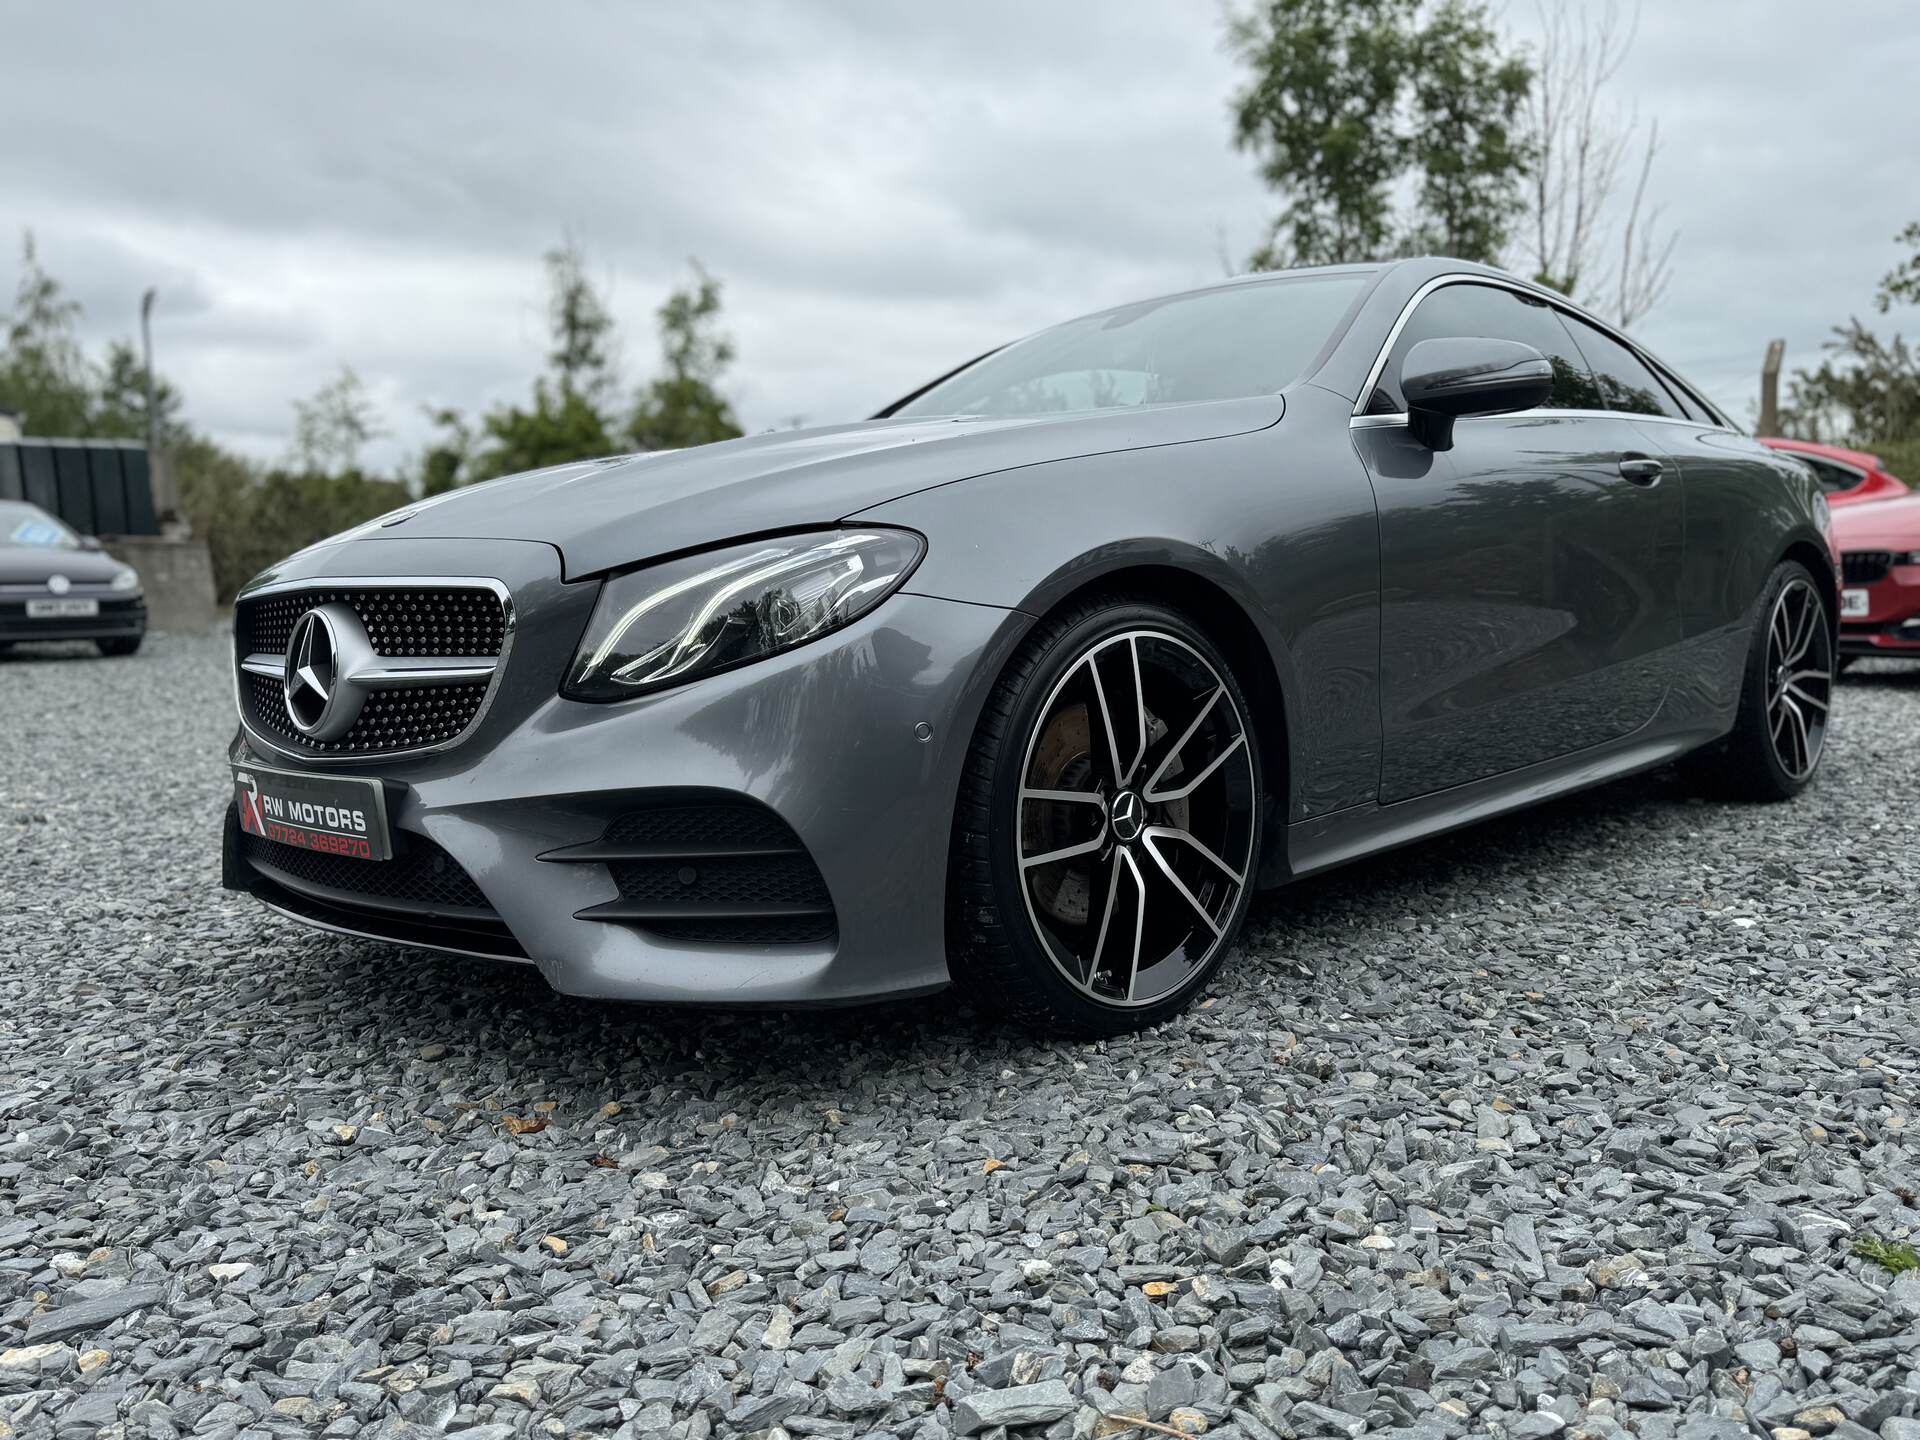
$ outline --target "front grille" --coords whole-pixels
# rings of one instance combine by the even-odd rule
[[[273,872],[271,877],[292,888],[367,897],[422,911],[494,915],[492,908],[475,882],[446,851],[427,838],[402,831],[394,834],[396,854],[388,861],[366,861],[285,845],[243,832],[238,836],[240,855],[250,864]]]
[[[1844,582],[1850,585],[1869,585],[1884,579],[1890,571],[1892,564],[1892,553],[1888,551],[1851,551],[1843,553],[1842,564]]]
[[[766,807],[744,799],[705,803],[666,803],[628,812],[614,819],[598,841],[543,855],[547,861],[604,863],[620,898],[579,912],[581,918],[627,923],[664,938],[708,944],[753,945],[816,944],[831,941],[838,931],[831,899],[818,868],[791,827]]]
[[[240,602],[236,609],[236,640],[241,654],[284,654],[294,623],[309,609],[332,601],[350,605],[360,617],[377,654],[384,657],[499,657],[505,642],[505,618],[501,602],[491,590],[468,586],[432,588],[358,588],[297,590]]]
[[[235,611],[235,643],[238,660],[263,656],[276,661],[285,654],[295,624],[307,610],[328,603],[346,604],[356,613],[378,658],[399,662],[443,660],[500,661],[507,644],[507,610],[501,598],[491,589],[470,584],[407,586],[319,586],[240,600]],[[299,733],[288,716],[280,677],[242,669],[240,691],[242,717],[255,733],[288,750],[316,756],[382,755],[444,745],[460,737],[478,718],[490,692],[491,681],[466,680],[371,690],[352,728],[336,740],[321,743]]]
[[[323,743],[306,738],[293,727],[286,712],[282,681],[247,673],[241,676],[249,707],[248,720],[292,748],[317,754],[376,754],[442,744],[460,735],[474,721],[489,691],[485,682],[379,691],[370,695],[353,727],[339,741]]]

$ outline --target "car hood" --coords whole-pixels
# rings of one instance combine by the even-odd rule
[[[1911,495],[1833,509],[1833,526],[1836,539],[1843,550],[1920,550],[1920,495]]]
[[[502,478],[433,497],[333,539],[509,538],[545,541],[560,550],[569,580],[738,537],[837,521],[859,511],[919,490],[983,474],[1080,456],[1196,441],[1266,428],[1279,420],[1285,408],[1279,395],[1260,398],[1042,417],[897,419],[765,434],[693,448],[572,464]]]
[[[53,546],[0,544],[0,584],[41,584],[54,575],[61,575],[71,581],[83,583],[104,583],[112,580],[122,566],[103,552],[71,549]]]

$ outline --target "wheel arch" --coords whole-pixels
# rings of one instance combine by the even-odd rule
[[[1292,809],[1293,762],[1286,686],[1273,651],[1251,611],[1228,588],[1194,569],[1160,563],[1128,563],[1104,570],[1064,591],[1049,593],[1040,619],[1103,595],[1156,601],[1180,612],[1206,633],[1221,650],[1245,690],[1254,713],[1250,718],[1260,742],[1266,800],[1257,884],[1276,884],[1287,878],[1285,832]]]
[[[1832,601],[1827,608],[1828,626],[1837,649],[1839,633],[1838,592],[1838,577],[1829,554],[1825,547],[1803,536],[1792,540],[1780,556],[1780,561],[1795,561],[1806,567],[1815,577],[1823,582]]]

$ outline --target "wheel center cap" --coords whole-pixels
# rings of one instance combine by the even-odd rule
[[[1114,798],[1109,809],[1109,818],[1115,838],[1124,843],[1131,843],[1138,838],[1144,827],[1146,819],[1146,806],[1140,794],[1132,790],[1122,790]]]

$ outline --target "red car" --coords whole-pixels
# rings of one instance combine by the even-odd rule
[[[1909,486],[1886,470],[1880,458],[1872,454],[1820,443],[1779,437],[1761,437],[1761,444],[1801,459],[1814,471],[1831,506],[1840,506],[1892,498],[1909,494]]]
[[[1863,656],[1920,658],[1920,495],[1904,494],[1900,498],[1836,509],[1833,520],[1835,539],[1842,553],[1840,661]]]

